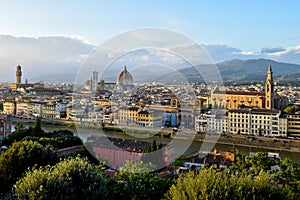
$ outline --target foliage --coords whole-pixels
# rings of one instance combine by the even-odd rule
[[[66,127],[74,129],[76,128],[76,125],[73,123],[69,123],[65,125],[67,126]]]
[[[265,152],[257,152],[256,154],[252,156],[238,155],[236,160],[234,164],[231,167],[231,169],[236,170],[242,171],[249,170],[251,166],[254,172],[254,173],[258,173],[262,170],[265,171],[269,171],[271,168],[271,166],[277,165],[281,164],[280,163],[279,159],[268,159],[267,153]]]
[[[161,199],[170,186],[171,183],[170,180],[155,177],[155,173],[150,173],[154,166],[150,164],[145,164],[141,162],[136,164],[130,161],[127,161],[123,169],[120,170],[116,175],[115,179],[111,179],[108,184],[109,194],[110,194],[108,199],[137,199],[135,200],[144,199],[142,200],[149,199]]]
[[[161,168],[161,166],[164,166],[163,154],[162,145],[161,143],[157,144],[156,141],[157,140],[153,140],[151,144],[143,150],[143,154],[142,158],[141,158],[144,163],[151,163],[155,165],[157,166],[155,167]]]
[[[94,165],[90,164],[87,160],[77,157],[73,158],[66,159],[62,161],[51,167],[49,166],[31,170],[27,172],[25,176],[17,182],[14,186],[16,192],[16,196],[21,199],[91,199],[107,199],[106,183],[105,179],[101,170]]]
[[[31,134],[32,128],[32,127],[27,129],[24,125],[23,123],[19,122],[17,122],[15,127],[15,131],[10,134],[9,135],[7,140],[7,144],[5,144],[9,146],[14,142],[19,141],[23,139],[25,137]]]
[[[55,163],[56,161],[56,154],[51,147],[47,146],[45,147],[37,142],[29,141],[23,141],[21,142],[16,142],[4,153],[0,155],[0,174],[2,187],[0,189],[1,193],[8,191],[12,186],[22,175],[28,167],[31,167],[36,165],[39,166]]]
[[[91,154],[94,152],[90,152],[86,147],[87,146],[82,146],[81,148],[75,151],[69,152],[70,153],[60,155],[60,158],[66,158],[64,159],[72,157],[74,158],[78,157],[87,158],[89,162],[96,165],[100,165],[102,164],[96,157]],[[107,166],[104,166],[104,163],[102,167],[107,168]]]
[[[292,162],[293,161],[289,158],[285,158],[281,163],[281,171],[280,175],[282,176],[284,181],[284,185],[289,194],[290,199],[300,199],[300,165]]]
[[[216,172],[212,168],[208,169],[203,169],[196,175],[191,172],[186,175],[182,174],[181,173],[175,184],[172,185],[166,196],[167,199],[178,199],[182,200],[187,199],[237,199],[239,200],[245,199],[287,199],[286,193],[278,186],[274,182],[274,177],[268,173],[262,171],[254,178],[250,175],[242,173],[238,175],[234,175],[226,172]]]
[[[112,132],[123,132],[123,130],[119,128],[116,127],[102,126],[102,130],[105,132],[105,131]]]
[[[285,107],[283,111],[284,113],[293,114],[299,111],[300,110],[300,106],[294,105],[290,105],[292,106],[287,106],[286,109]]]
[[[74,134],[72,131],[68,130],[60,130],[56,131],[50,132],[47,133],[47,137],[52,137],[52,138],[56,137],[69,136],[73,136]]]
[[[79,137],[74,136],[73,132],[72,132],[68,130],[62,130],[50,132],[45,132],[40,128],[38,120],[37,120],[35,125],[32,127],[26,128],[21,122],[17,122],[15,131],[9,135],[8,140],[7,140],[5,145],[10,145],[14,142],[24,140],[30,140],[37,141],[42,144],[45,145],[51,145],[55,147],[56,148],[63,148],[82,144],[82,142]]]
[[[34,136],[38,136],[44,133],[44,132],[41,127],[41,123],[39,118],[36,118],[36,120],[33,127],[31,135]]]
[[[39,142],[40,143],[43,145],[50,145],[57,149],[60,149],[73,146],[82,145],[82,142],[80,138],[75,136],[64,136],[52,138],[44,137],[36,137],[28,136],[22,139],[25,141],[30,141],[30,140]]]

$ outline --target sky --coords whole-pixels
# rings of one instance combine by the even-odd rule
[[[100,45],[114,36],[124,32],[147,27],[151,27],[174,30],[200,44],[206,45],[209,53],[216,62],[234,58],[268,58],[280,61],[300,64],[300,16],[299,12],[300,2],[296,0],[292,1],[268,0],[237,1],[227,0],[204,1],[199,0],[191,1],[140,1],[136,0],[128,1],[89,1],[49,0],[39,1],[29,0],[23,1],[12,0],[8,1],[0,0],[0,54],[0,69],[8,65],[15,66],[17,62],[25,62],[27,66],[48,65],[50,60],[56,57],[50,56],[53,50],[44,42],[39,47],[48,50],[36,60],[29,58],[30,49],[34,49],[31,44],[26,53],[15,54],[13,49],[20,42],[25,48],[34,39],[48,38],[52,47],[54,37],[64,38],[68,41],[62,49],[66,52],[70,51],[70,55],[61,56],[56,59],[56,63],[64,62],[68,59],[74,60],[73,64],[79,62],[78,58],[89,51],[87,46],[94,47]],[[75,52],[74,48],[84,47],[82,52]],[[39,75],[33,73],[32,77]],[[10,42],[14,41],[13,46]]]

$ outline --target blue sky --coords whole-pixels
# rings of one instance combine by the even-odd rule
[[[1,2],[0,13],[0,34],[7,34],[17,36],[64,35],[80,35],[96,45],[100,44],[107,39],[124,31],[146,27],[158,27],[171,29],[179,32],[191,38],[200,43],[213,44],[225,44],[239,48],[245,51],[257,51],[266,47],[288,47],[298,45],[300,40],[300,18],[299,9],[300,5],[299,1],[254,0],[250,1],[155,1],[70,1],[65,0],[43,1],[32,1],[34,0],[18,1],[11,0]]]
[[[12,81],[16,64],[20,63],[25,66],[24,75],[30,79],[39,80],[44,75],[53,75],[57,73],[75,73],[93,48],[103,43],[114,36],[127,31],[149,27],[168,29],[176,31],[190,38],[204,47],[214,62],[219,62],[232,59],[241,59],[264,58],[282,62],[300,64],[300,16],[299,11],[300,5],[299,1],[260,0],[242,1],[225,0],[205,1],[198,0],[192,1],[172,1],[168,0],[160,1],[145,1],[138,0],[124,1],[95,1],[47,0],[40,1],[28,0],[24,1],[8,0],[10,1],[0,0],[0,68],[3,72],[0,76],[0,81]]]

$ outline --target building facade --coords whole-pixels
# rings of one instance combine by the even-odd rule
[[[220,109],[224,107],[224,108],[229,109],[237,109],[243,107],[251,107],[249,108],[255,107],[269,109],[276,109],[281,110],[288,105],[288,98],[280,96],[276,93],[274,89],[273,74],[271,65],[269,65],[265,85],[265,92],[259,92],[253,91],[255,92],[233,91],[220,91],[217,87],[212,93],[212,97],[210,103],[214,109],[215,107]]]
[[[0,119],[0,141],[1,141],[8,137],[11,132],[11,121],[6,119]]]
[[[281,115],[281,111],[277,110],[257,109],[239,109],[235,110],[228,110],[228,133],[240,134],[255,135],[260,136],[283,137],[287,137],[287,119]]]
[[[142,141],[131,140],[127,139],[103,137],[94,137],[96,136],[88,138],[88,142],[91,142],[93,151],[98,159],[103,160],[111,167],[117,169],[124,166],[124,165],[128,160],[132,161],[136,163],[142,161],[143,153],[144,149],[148,148],[151,143]],[[156,158],[156,160],[161,160],[160,166],[162,164],[166,166],[170,164],[174,161],[174,147],[170,145],[162,147],[161,152],[161,158]]]
[[[288,123],[287,127],[289,136],[296,137],[300,137],[300,114],[288,114],[287,117],[287,123]]]

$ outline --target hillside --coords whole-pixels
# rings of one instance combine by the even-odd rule
[[[222,76],[224,82],[250,82],[263,81],[265,80],[268,67],[271,63],[274,77],[275,80],[280,81],[288,79],[290,81],[298,81],[298,76],[300,72],[300,65],[286,63],[278,62],[272,60],[264,59],[255,59],[243,60],[236,59],[222,62],[216,64]],[[199,82],[204,81],[199,77],[199,73],[192,67],[188,67],[177,71],[184,76],[190,82]],[[171,77],[175,75],[175,73],[170,73],[163,76],[165,77]],[[207,69],[211,66],[207,65],[208,66],[198,66],[201,68]]]

